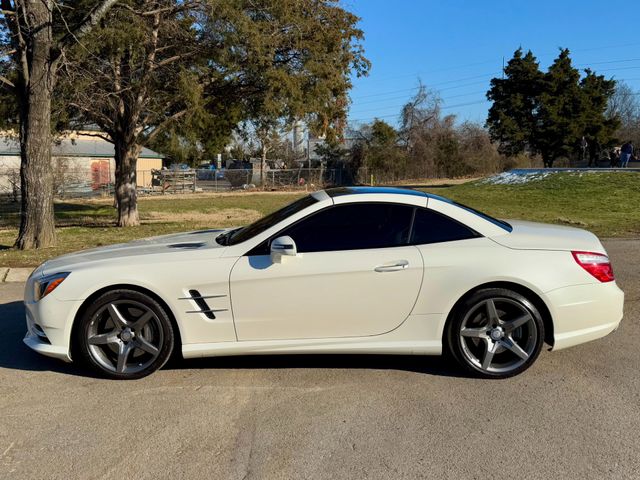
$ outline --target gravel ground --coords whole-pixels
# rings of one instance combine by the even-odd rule
[[[0,479],[173,478],[258,479],[269,478],[486,478],[640,478],[640,307],[640,241],[618,240],[606,242],[620,285],[626,292],[625,318],[619,330],[605,339],[559,352],[544,352],[532,368],[514,379],[491,381],[468,378],[438,357],[330,356],[247,357],[180,362],[140,381],[122,382],[93,378],[75,366],[36,355],[20,342],[24,333],[21,283],[0,284]]]

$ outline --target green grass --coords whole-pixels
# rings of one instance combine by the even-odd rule
[[[58,241],[56,247],[33,251],[22,252],[11,248],[17,233],[18,216],[15,204],[0,205],[0,266],[35,266],[45,260],[68,252],[146,237],[196,229],[240,225],[272,211],[302,195],[301,193],[241,193],[219,195],[142,198],[139,203],[142,226],[134,228],[120,229],[113,227],[114,209],[109,201],[66,201],[56,203],[56,213]],[[501,218],[524,219],[575,226],[588,229],[603,237],[640,237],[640,174],[628,172],[610,173],[561,173],[522,185],[488,185],[479,181],[447,187],[430,187],[423,189],[447,197]]]
[[[142,225],[134,228],[118,228],[114,226],[115,211],[110,201],[84,201],[72,200],[56,203],[55,210],[57,227],[57,243],[56,247],[27,251],[21,251],[11,248],[16,238],[19,219],[16,204],[0,204],[0,266],[21,267],[36,266],[46,260],[66,253],[93,247],[124,242],[140,238],[199,229],[217,227],[227,227],[241,225],[273,211],[299,197],[303,194],[288,194],[272,193],[257,194],[239,193],[232,195],[180,197],[144,198],[139,201],[139,209]]]
[[[440,194],[500,218],[521,219],[574,226],[590,230],[602,237],[640,237],[640,174],[633,172],[595,173],[583,173],[563,172],[521,185],[488,185],[478,181],[441,189],[426,189],[433,193]]]

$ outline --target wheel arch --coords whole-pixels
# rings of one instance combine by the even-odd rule
[[[71,332],[70,345],[69,349],[72,360],[74,356],[74,351],[77,347],[76,342],[74,341],[79,323],[79,320],[89,306],[96,299],[102,295],[110,291],[123,289],[135,291],[151,297],[161,305],[165,310],[174,329],[175,339],[175,343],[173,355],[181,354],[182,341],[180,329],[174,313],[167,302],[160,296],[147,288],[132,284],[122,283],[103,287],[90,294],[84,301],[74,316]]]
[[[541,314],[544,326],[545,335],[544,342],[553,347],[554,341],[554,330],[553,319],[550,310],[540,295],[531,289],[519,283],[507,281],[495,281],[485,283],[477,286],[464,293],[455,303],[450,310],[447,316],[442,335],[443,347],[446,343],[446,337],[449,324],[451,322],[453,314],[457,306],[470,296],[480,290],[491,288],[501,288],[511,290],[520,294],[532,302]]]

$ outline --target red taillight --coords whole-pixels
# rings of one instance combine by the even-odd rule
[[[611,264],[607,255],[593,252],[576,251],[572,251],[572,254],[575,260],[580,266],[597,279],[602,282],[609,282],[614,280],[614,273]]]

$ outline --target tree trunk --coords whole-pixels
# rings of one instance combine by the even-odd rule
[[[30,2],[30,16],[34,27],[32,37],[30,71],[22,73],[20,105],[21,191],[21,220],[19,233],[15,246],[20,249],[43,248],[55,244],[55,225],[53,205],[53,175],[51,161],[51,100],[55,79],[55,68],[51,68],[50,58],[52,45],[51,16],[51,2]]]
[[[116,140],[115,147],[115,160],[116,164],[115,179],[115,195],[117,211],[117,225],[120,227],[137,226],[140,224],[137,206],[137,193],[136,178],[137,160],[141,147],[134,142],[128,142],[125,140]]]

